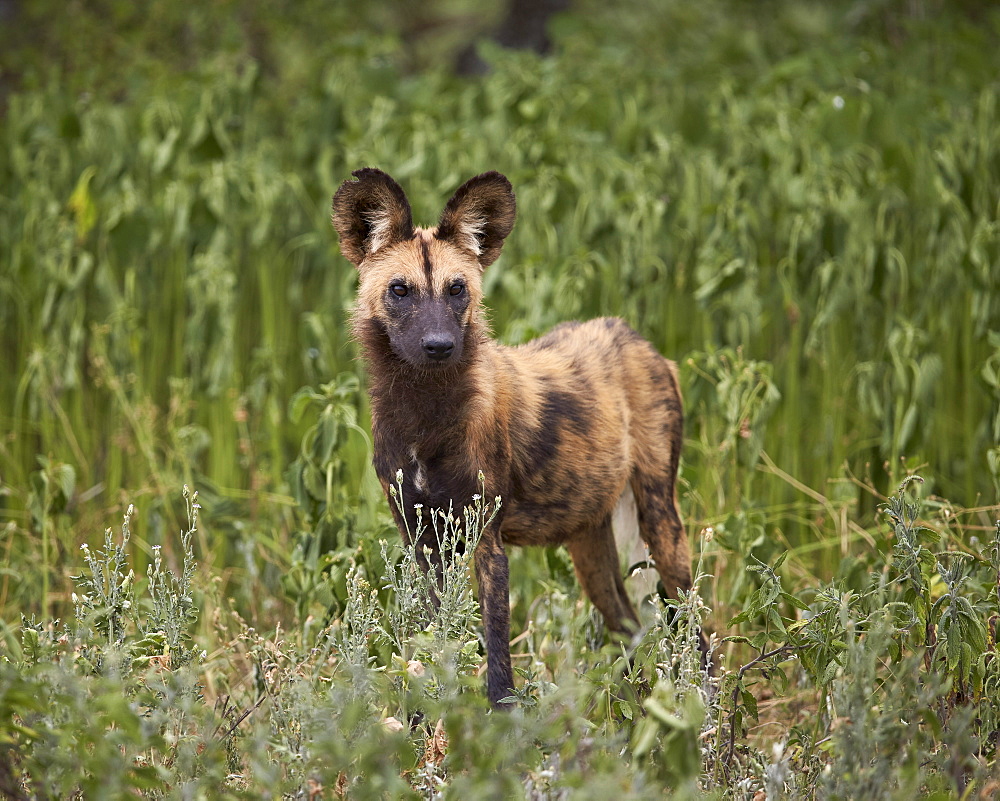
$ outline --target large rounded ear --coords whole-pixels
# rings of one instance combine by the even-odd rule
[[[345,181],[334,195],[332,205],[332,222],[339,235],[341,253],[357,267],[366,258],[384,247],[412,238],[414,233],[411,209],[403,190],[388,174],[373,168],[362,168],[351,173],[356,180]]]
[[[441,240],[448,241],[475,256],[484,269],[498,258],[504,240],[513,228],[516,215],[515,197],[509,180],[499,172],[491,171],[472,178],[460,187],[448,202],[439,221],[436,237]]]

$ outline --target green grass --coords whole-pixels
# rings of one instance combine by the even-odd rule
[[[712,557],[700,552],[698,586],[677,605],[646,599],[646,626],[633,643],[607,643],[591,609],[557,583],[541,596],[514,653],[520,680],[514,711],[488,713],[482,690],[479,620],[471,586],[472,548],[455,548],[461,538],[474,545],[496,506],[478,499],[461,522],[439,510],[425,510],[419,525],[433,527],[447,559],[440,584],[421,574],[416,553],[380,541],[375,549],[359,545],[343,578],[346,593],[336,615],[296,617],[294,625],[261,632],[238,615],[233,599],[221,600],[195,565],[193,548],[200,509],[198,494],[183,488],[188,520],[179,540],[183,564],[169,570],[157,550],[144,582],[128,566],[135,510],[129,506],[119,536],[108,528],[102,549],[84,547],[69,621],[22,621],[19,633],[10,632],[0,670],[0,782],[7,797],[102,797],[205,798],[314,797],[327,798],[608,797],[746,798],[763,791],[770,797],[815,798],[986,797],[997,778],[1000,672],[995,630],[1000,613],[1000,519],[992,536],[964,551],[953,531],[921,524],[921,503],[907,496],[907,481],[883,509],[890,530],[873,532],[878,546],[835,581],[793,592],[786,589],[787,550],[772,564],[750,559],[757,586],[727,626],[742,633],[726,639],[747,657],[710,679],[700,668],[699,630],[710,614],[699,592]],[[813,712],[801,720],[762,711],[757,697],[790,689]],[[782,727],[775,737],[753,732],[761,718]],[[329,592],[337,585],[335,569],[324,582]]]
[[[329,226],[329,196],[357,166],[381,166],[405,186],[419,222],[432,223],[459,182],[486,169],[501,169],[514,183],[520,216],[502,257],[485,275],[495,335],[519,343],[566,319],[620,314],[680,365],[687,420],[680,502],[691,536],[710,528],[702,590],[711,629],[752,639],[793,626],[793,602],[774,600],[778,629],[763,608],[732,626],[772,578],[746,566],[776,563],[783,591],[813,605],[828,580],[867,599],[862,618],[886,598],[864,595],[860,570],[887,570],[893,545],[878,529],[878,507],[910,473],[924,476],[923,517],[942,538],[928,547],[927,598],[968,595],[995,651],[985,555],[1000,501],[1000,93],[995,66],[1000,16],[981,3],[644,2],[581,3],[552,22],[555,51],[549,58],[485,48],[491,74],[460,80],[449,72],[451,54],[486,24],[460,2],[435,2],[413,17],[408,4],[281,3],[246,8],[225,1],[194,9],[165,2],[133,7],[106,0],[63,14],[45,2],[20,9],[20,24],[0,29],[0,321],[0,611],[9,662],[23,666],[21,620],[73,620],[83,546],[134,503],[127,563],[145,593],[147,570],[183,572],[187,511],[178,487],[198,487],[202,511],[189,545],[198,560],[189,645],[208,660],[183,678],[190,703],[181,726],[211,732],[211,717],[254,707],[271,663],[307,683],[254,714],[243,744],[202,736],[208,766],[147,778],[173,788],[183,775],[218,781],[259,743],[280,756],[239,767],[255,776],[246,787],[301,787],[307,779],[279,715],[301,716],[324,671],[312,649],[327,626],[356,613],[358,575],[378,592],[377,609],[391,608],[379,538],[396,538],[371,468],[364,380],[345,322],[357,281]],[[529,550],[512,554],[512,617],[526,697],[538,697],[544,715],[504,722],[482,717],[478,679],[464,672],[451,702],[498,736],[550,742],[538,755],[498,747],[495,764],[516,764],[509,789],[550,768],[574,787],[647,794],[692,777],[665,773],[650,755],[674,748],[682,766],[696,714],[676,687],[652,695],[681,722],[674,739],[640,700],[653,674],[634,675],[635,700],[614,696],[620,654],[587,661],[603,637],[582,602],[565,552]],[[409,762],[363,763],[381,748],[412,748],[367,726],[379,693],[344,713],[364,732],[353,756],[315,719],[287,724],[322,740],[354,768],[350,780],[414,784]],[[116,706],[114,683],[104,672],[60,696],[69,710],[97,703],[146,752],[173,748]],[[815,743],[838,736],[831,720],[789,759],[807,776],[869,747],[823,755]],[[861,686],[924,693],[895,670],[887,678],[840,632]],[[844,706],[863,703],[817,671],[790,677],[812,711],[841,691]],[[972,753],[951,712],[912,753]],[[738,737],[742,769],[763,786],[768,728]],[[941,552],[978,554],[972,583],[951,591],[935,571],[962,560]],[[566,722],[595,733],[594,762],[579,757],[580,737],[552,746]],[[738,771],[703,752],[715,789],[735,794]],[[760,654],[744,642],[724,645],[724,664],[734,672]],[[461,721],[441,707],[454,753],[473,753]],[[469,756],[484,772],[448,770],[451,793],[478,786],[488,766]],[[61,645],[35,662],[80,677]],[[391,647],[372,650],[377,665],[402,682]],[[898,744],[890,707],[881,706],[879,734]],[[35,672],[4,677],[30,694]],[[328,793],[340,775],[320,766]]]

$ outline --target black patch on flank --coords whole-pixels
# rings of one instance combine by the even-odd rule
[[[535,476],[551,474],[553,464],[557,464],[561,457],[562,433],[568,429],[581,436],[586,436],[590,429],[591,418],[579,397],[572,393],[553,390],[546,393],[542,406],[538,429],[531,435],[524,452],[526,475],[524,481],[529,484]]]
[[[558,458],[560,449],[560,439],[559,432],[546,427],[543,422],[542,427],[531,439],[526,450],[526,470],[528,474],[527,480],[530,481],[530,477],[548,471],[551,464]]]
[[[541,412],[541,427],[543,432],[555,432],[563,428],[568,427],[581,436],[586,436],[591,429],[592,415],[582,400],[581,396],[576,393],[552,390],[546,393]]]

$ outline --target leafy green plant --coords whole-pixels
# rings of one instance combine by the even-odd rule
[[[291,564],[282,581],[285,592],[294,599],[299,617],[304,620],[316,601],[332,612],[343,609],[348,599],[349,556],[359,543],[360,532],[371,530],[378,519],[376,511],[382,499],[381,489],[367,460],[358,480],[355,455],[358,440],[365,445],[361,451],[370,455],[371,448],[368,436],[358,423],[359,384],[357,375],[346,373],[316,391],[310,387],[301,388],[289,402],[289,416],[298,423],[310,408],[319,411],[316,421],[305,431],[297,458],[291,463],[286,474],[306,528],[299,532],[291,556]],[[327,574],[332,574],[334,581],[326,581]]]
[[[757,564],[748,567],[762,577],[761,585],[729,625],[760,621],[762,628],[752,637],[738,635],[726,639],[751,646],[755,656],[722,681],[728,702],[728,763],[732,765],[748,719],[758,718],[758,704],[752,688],[764,678],[773,688],[789,685],[788,660],[797,660],[816,687],[830,714],[819,717],[806,743],[825,742],[824,731],[834,738],[832,782],[822,779],[833,797],[894,797],[932,779],[964,793],[974,762],[949,761],[948,749],[959,740],[967,757],[998,738],[996,696],[983,691],[985,674],[996,670],[996,642],[987,636],[987,627],[1000,608],[992,590],[1000,575],[991,559],[967,553],[932,550],[941,541],[937,533],[919,523],[920,505],[907,499],[907,486],[922,479],[911,475],[884,507],[894,542],[882,565],[874,564],[869,584],[860,593],[836,584],[817,590],[811,603],[783,590],[779,572],[787,554],[782,554],[773,565]],[[975,584],[970,581],[974,573],[982,574]]]

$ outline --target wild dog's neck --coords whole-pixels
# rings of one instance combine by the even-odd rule
[[[369,392],[376,423],[424,431],[431,429],[454,427],[464,420],[467,405],[477,389],[473,377],[480,362],[486,355],[484,347],[488,342],[483,326],[475,325],[466,330],[461,363],[445,369],[419,369],[405,362],[392,350],[387,333],[379,322],[370,318],[358,320],[355,326],[356,337],[361,346],[369,377]]]

